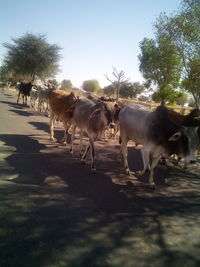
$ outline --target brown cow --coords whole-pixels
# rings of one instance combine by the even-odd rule
[[[65,131],[65,134],[63,140],[66,141],[69,129],[72,124],[73,113],[74,105],[75,107],[76,98],[73,92],[69,94],[61,90],[55,90],[50,93],[49,97],[50,115],[50,139],[54,141],[54,124],[56,119],[62,120]]]

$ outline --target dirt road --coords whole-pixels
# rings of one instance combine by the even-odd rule
[[[118,140],[113,140],[108,143],[102,142],[97,142],[97,174],[90,174],[89,160],[86,165],[81,165],[78,150],[78,140],[76,140],[75,153],[71,156],[68,148],[59,143],[62,133],[62,125],[57,125],[56,130],[57,142],[49,142],[49,119],[27,107],[16,103],[16,94],[12,91],[5,91],[0,97],[0,266],[33,267],[55,267],[59,266],[82,267],[106,267],[117,266],[121,267],[160,266],[192,267],[200,265],[200,163],[184,171],[179,167],[158,166],[156,173],[157,190],[152,190],[147,187],[147,177],[126,176],[118,159]],[[141,168],[141,162],[139,150],[130,149],[129,161],[133,170]]]

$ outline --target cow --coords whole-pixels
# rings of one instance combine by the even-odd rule
[[[116,118],[116,114],[118,111],[118,104],[115,102],[106,101],[98,100],[98,102],[102,102],[106,107],[107,110],[109,110],[109,112],[111,115],[111,119],[113,123],[112,125],[108,125],[105,129],[102,134],[104,137],[105,142],[108,142],[108,138],[115,137],[117,132],[117,126],[118,124]]]
[[[91,151],[91,172],[94,173],[96,172],[95,161],[95,151],[94,142],[100,138],[102,131],[108,127],[114,127],[113,118],[111,112],[108,108],[106,104],[100,101],[96,103],[88,99],[80,99],[76,101],[73,117],[73,125],[71,145],[71,153],[73,153],[73,143],[75,132],[77,126],[80,130],[80,150],[82,155],[81,160],[82,163],[85,163],[87,154],[90,149]],[[89,143],[86,147],[84,154],[82,148],[82,139],[85,132],[89,139]]]
[[[30,94],[30,108],[34,108],[36,111],[36,102],[38,98],[38,94],[39,90],[37,86],[33,86],[31,89]]]
[[[49,96],[52,91],[56,89],[55,88],[47,87],[49,88],[42,87],[44,88],[40,87],[38,93],[38,111],[41,112],[43,107],[43,109],[46,113],[47,112],[49,111]]]
[[[196,163],[197,161],[196,156],[195,158],[195,153],[198,148],[199,144],[199,138],[198,133],[199,127],[190,127],[186,126],[185,128],[186,134],[188,138],[188,143],[190,151],[191,158],[190,159],[190,163]],[[174,160],[174,163],[177,165],[182,158],[181,155],[178,156],[177,160]],[[183,168],[186,169],[188,164],[188,163],[185,158]],[[172,156],[176,156],[175,154]],[[175,159],[175,158],[176,157],[172,158]]]
[[[127,159],[127,146],[128,140],[132,140],[138,144],[143,145],[142,156],[144,167],[143,171],[139,173],[142,174],[147,170],[150,170],[149,183],[151,187],[155,187],[154,178],[154,169],[157,165],[161,157],[167,157],[173,154],[177,155],[185,158],[186,162],[190,162],[193,158],[190,151],[189,142],[187,134],[185,127],[178,124],[169,119],[168,112],[167,108],[162,105],[157,107],[155,111],[148,110],[141,108],[136,107],[134,106],[127,106],[122,109],[119,114],[120,135],[121,151],[123,156],[125,172],[129,174],[130,172]]]
[[[73,92],[69,94],[61,90],[56,89],[50,92],[49,96],[50,116],[50,140],[54,140],[54,124],[56,119],[62,120],[65,131],[65,134],[63,140],[65,143],[67,137],[69,128],[72,124],[73,114],[73,108],[77,99],[76,98]]]
[[[170,119],[177,123],[182,125],[184,126],[195,127],[197,132],[198,138],[197,142],[199,147],[200,142],[200,110],[198,108],[194,108],[189,114],[185,115],[185,116],[181,114],[170,109],[168,111]],[[200,148],[198,147],[197,148],[199,151],[200,149]],[[193,135],[195,135],[194,133]]]
[[[18,93],[17,104],[19,101],[20,95],[22,95],[23,100],[23,104],[26,104],[27,106],[27,97],[30,96],[30,92],[32,87],[33,86],[31,82],[27,83],[21,82],[21,83],[17,85]]]

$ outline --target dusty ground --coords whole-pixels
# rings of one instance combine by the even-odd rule
[[[186,172],[179,167],[159,165],[156,170],[156,190],[149,189],[147,185],[147,175],[140,178],[133,175],[129,176],[125,175],[118,156],[118,140],[113,140],[108,143],[102,142],[97,142],[97,164],[98,173],[94,175],[89,172],[89,158],[86,165],[81,165],[77,145],[75,147],[75,154],[71,156],[68,149],[58,142],[62,135],[62,125],[57,125],[56,132],[57,142],[49,142],[49,119],[44,116],[21,104],[16,105],[16,94],[12,91],[5,91],[0,97],[0,226],[0,266],[5,267],[9,266],[32,267],[47,266],[94,267],[127,266],[134,267],[147,266],[186,266],[191,267],[200,265],[200,184],[200,163],[189,167]],[[141,168],[140,151],[129,147],[129,161],[133,171]]]

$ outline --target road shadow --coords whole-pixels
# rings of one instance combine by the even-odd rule
[[[105,174],[104,170],[108,169],[117,176],[118,172],[118,165],[115,160],[115,153],[106,147],[98,149],[99,155],[97,161],[98,173],[94,174],[89,173],[89,163],[81,165],[77,155],[70,156],[68,152],[54,147],[49,151],[45,145],[41,144],[31,136],[19,135],[8,135],[2,134],[0,139],[5,145],[14,149],[14,153],[6,155],[5,160],[10,169],[5,169],[1,180],[0,193],[0,248],[1,254],[0,265],[5,267],[16,266],[24,267],[53,266],[85,267],[90,266],[95,267],[124,266],[128,262],[133,266],[149,266],[149,262],[155,266],[198,266],[199,242],[194,244],[193,253],[169,245],[173,237],[174,225],[180,217],[180,225],[177,225],[178,229],[177,239],[183,238],[185,241],[185,231],[181,226],[184,220],[184,227],[191,230],[195,226],[197,217],[199,213],[199,194],[192,187],[189,192],[187,182],[192,176],[184,177],[185,181],[178,193],[169,195],[163,192],[149,191],[146,186],[135,186],[129,183],[114,183],[110,176]],[[194,187],[194,182],[198,183],[197,177],[192,177]],[[182,183],[177,179],[176,189]],[[17,176],[9,180],[9,176],[15,175]],[[136,154],[135,159],[140,156]]]
[[[49,134],[50,136],[50,126],[48,121],[48,123],[44,122],[40,122],[30,121],[32,122],[27,122],[38,130],[44,131],[45,132]],[[62,129],[62,123],[61,125],[60,123],[61,129],[56,129],[57,125],[55,125],[54,130],[54,135],[56,142],[61,143],[61,141],[64,135],[64,129]],[[68,135],[67,142],[68,143],[70,143],[71,137],[71,135]]]
[[[13,112],[21,116],[26,116],[27,117],[35,115],[35,114],[29,111],[25,111],[21,109],[20,110],[14,109],[10,109],[9,111]]]
[[[19,109],[23,109],[26,107],[22,104],[19,104],[7,101],[0,100],[0,102],[14,108]],[[9,98],[14,98],[12,96]]]

